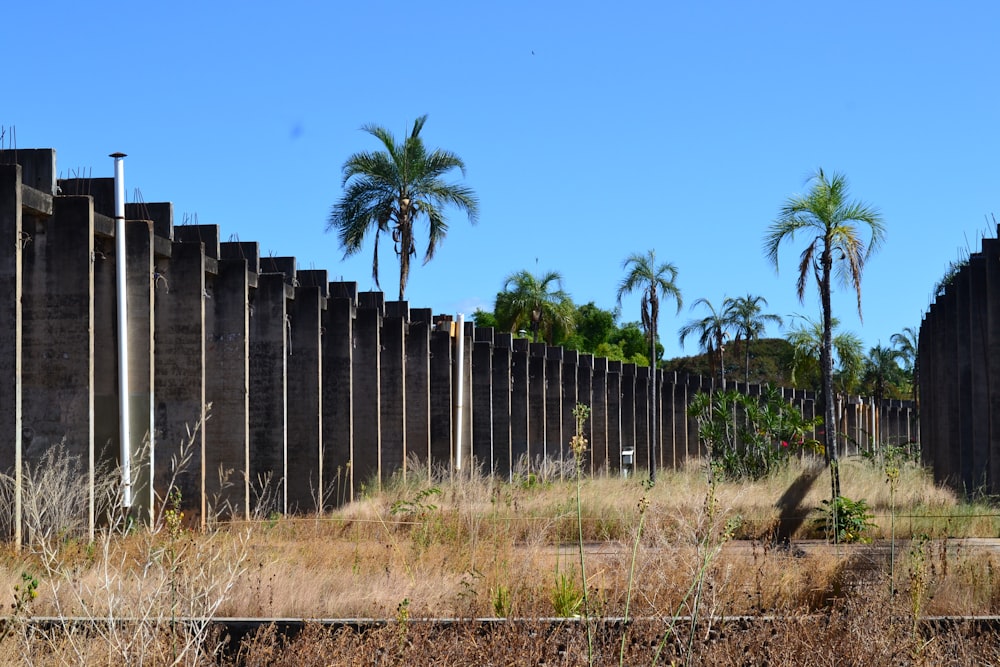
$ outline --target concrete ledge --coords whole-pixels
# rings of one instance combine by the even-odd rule
[[[108,217],[95,212],[93,217],[94,221],[94,232],[96,236],[101,236],[113,239],[115,226],[113,218]]]
[[[35,215],[51,216],[53,211],[53,200],[52,196],[34,188],[22,184],[21,189],[21,198],[22,208]]]

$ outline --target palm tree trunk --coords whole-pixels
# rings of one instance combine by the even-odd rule
[[[404,301],[405,289],[408,280],[412,242],[412,230],[407,226],[400,225],[400,242],[398,251],[400,264],[399,287],[399,301]]]
[[[724,342],[721,333],[717,337],[717,345],[719,353],[720,374],[721,388],[724,392],[726,388],[724,353]]]
[[[657,370],[655,356],[655,323],[651,330],[650,335],[651,342],[650,347],[650,385],[649,389],[650,407],[650,448],[648,457],[649,465],[650,483],[656,482],[657,459],[659,450],[657,436],[657,407],[656,403],[657,397],[656,386]]]
[[[823,250],[822,259],[821,293],[823,324],[823,339],[821,355],[825,432],[824,443],[826,457],[831,469],[831,488],[834,502],[840,495],[840,487],[835,406],[833,387],[832,324],[831,301],[831,281],[832,257],[828,241]]]
[[[748,335],[744,340],[743,343],[745,347],[745,366],[746,370],[745,379],[745,383],[749,386],[750,361],[750,357],[749,346],[750,339]]]

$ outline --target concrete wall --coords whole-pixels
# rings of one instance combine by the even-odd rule
[[[920,328],[918,359],[920,398],[919,432],[908,431],[909,439],[920,440],[923,460],[933,467],[936,478],[962,493],[1000,493],[1000,425],[993,417],[1000,414],[1000,267],[1000,240],[983,238],[979,252],[973,253],[936,297],[925,315]],[[891,415],[884,415],[881,423],[891,420]]]
[[[426,478],[451,471],[461,442],[464,474],[475,469],[506,478],[532,470],[543,458],[566,459],[576,425],[571,411],[578,402],[592,407],[583,429],[589,443],[584,468],[591,473],[618,473],[622,450],[634,449],[640,468],[654,456],[661,467],[678,468],[701,453],[686,406],[696,391],[712,391],[711,380],[657,372],[657,442],[650,442],[649,370],[466,325],[461,330],[451,318],[401,302],[386,302],[382,292],[358,292],[356,282],[328,282],[325,271],[299,271],[292,257],[261,257],[256,242],[223,242],[217,225],[174,225],[170,203],[128,204],[127,243],[130,423],[138,441],[137,513],[152,517],[172,487],[192,522],[273,512],[312,511],[337,505],[398,475]],[[55,184],[55,151],[35,150],[0,155],[0,470],[18,475],[61,441],[90,481],[89,525],[96,524],[93,478],[102,460],[118,462],[117,307],[113,280],[121,259],[115,253],[111,179],[75,179]],[[883,405],[882,429],[911,431],[908,405]],[[860,405],[846,417],[859,438],[868,422]],[[986,326],[1000,315],[994,310],[968,322],[971,328]],[[20,513],[17,509],[0,529],[18,534]],[[462,434],[456,433],[459,377],[462,381]],[[803,410],[812,410],[812,397],[799,393],[792,401]],[[988,463],[981,448],[968,461],[978,470]],[[981,271],[996,291],[997,274]],[[465,353],[458,359],[459,336]]]

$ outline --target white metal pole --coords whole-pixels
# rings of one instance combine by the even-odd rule
[[[455,428],[455,445],[456,449],[455,462],[456,471],[460,471],[462,467],[462,446],[464,406],[464,377],[465,373],[464,354],[464,313],[458,313],[457,318],[458,337],[455,368],[457,369],[456,388],[455,416],[454,420]]]
[[[129,509],[132,504],[129,389],[128,376],[129,361],[128,354],[128,338],[125,221],[125,197],[123,160],[127,156],[123,153],[114,153],[110,155],[114,160],[115,206],[114,216],[115,220],[116,262],[117,275],[118,375],[120,435],[120,459],[122,478],[122,506]]]

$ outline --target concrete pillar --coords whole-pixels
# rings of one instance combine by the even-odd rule
[[[331,283],[329,287],[330,296],[326,310],[322,313],[323,323],[323,380],[322,391],[323,413],[323,475],[326,487],[330,488],[329,497],[332,506],[338,506],[350,501],[356,496],[353,461],[353,363],[355,306],[357,301],[357,283]]]
[[[531,343],[529,347],[528,372],[528,448],[533,460],[548,458],[548,445],[546,435],[546,376],[545,351],[547,346],[543,343]]]
[[[0,166],[12,168],[16,165],[21,167],[21,182],[25,187],[50,198],[58,193],[56,188],[57,182],[56,150],[48,148],[39,149],[10,149],[0,150]],[[46,215],[51,215],[51,200],[49,200]]]
[[[126,221],[127,284],[129,381],[130,438],[133,484],[133,514],[151,524],[155,517],[155,494],[152,482],[151,456],[155,449],[153,413],[154,351],[154,247],[153,222],[148,220]]]
[[[290,320],[290,341],[287,359],[287,471],[288,506],[290,511],[302,511],[319,512],[330,503],[326,481],[323,475],[322,346],[322,313],[326,306],[326,276],[324,270],[318,280],[319,286],[303,286],[297,276],[294,300],[288,302],[288,316]]]
[[[982,253],[985,259],[984,293],[985,327],[987,334],[984,341],[986,361],[986,375],[989,380],[986,386],[988,392],[987,409],[989,415],[1000,415],[1000,239],[982,239]],[[988,470],[989,481],[988,492],[995,495],[1000,492],[1000,425],[989,419],[988,442],[989,457]]]
[[[935,470],[941,469],[944,481],[950,485],[959,486],[964,482],[962,475],[962,457],[960,420],[954,417],[959,414],[960,394],[958,376],[958,365],[959,347],[956,322],[957,316],[957,303],[956,290],[953,283],[937,299],[939,321],[936,327],[939,365],[935,379],[939,384],[939,400],[935,402],[935,418],[941,426],[940,439],[935,442],[946,443],[935,464]]]
[[[678,427],[682,434],[681,438],[685,444],[685,450],[684,459],[686,464],[688,459],[697,458],[701,455],[700,446],[697,435],[697,422],[687,414],[687,409],[692,398],[703,389],[700,376],[686,375],[684,381],[683,393],[681,394],[683,410],[679,414],[679,422]]]
[[[120,447],[118,375],[118,348],[117,267],[119,260],[116,254],[115,239],[101,232],[113,232],[112,229],[98,230],[95,223],[95,237],[93,241],[93,334],[95,342],[94,357],[94,426],[95,460],[96,466],[113,469],[118,463]]]
[[[114,181],[113,177],[88,177],[84,178],[57,179],[57,192],[65,196],[88,196],[92,198],[94,214],[111,219],[114,215],[114,200],[115,194]]]
[[[533,453],[529,446],[529,361],[528,357],[529,349],[529,340],[522,338],[514,338],[512,342],[511,369],[511,404],[510,408],[511,432],[511,454],[512,464],[515,470],[522,464],[530,470]]]
[[[971,339],[971,321],[970,314],[972,309],[970,271],[967,265],[957,273],[953,281],[956,297],[955,325],[956,341],[956,368],[958,395],[958,420],[962,487],[968,491],[974,490],[977,484],[973,443],[973,407],[972,369],[973,361]]]
[[[918,357],[920,366],[919,389],[921,401],[920,419],[921,447],[921,463],[932,468],[936,482],[940,482],[944,479],[942,467],[937,464],[938,453],[946,443],[940,437],[938,429],[940,425],[934,407],[940,404],[937,391],[941,386],[933,382],[937,375],[938,357],[941,340],[936,336],[935,325],[938,315],[940,295],[925,314],[920,329],[918,343]],[[930,443],[940,443],[933,446]]]
[[[212,313],[212,326],[206,348],[206,399],[211,405],[211,418],[206,427],[208,435],[205,456],[207,506],[210,514],[225,517],[249,519],[251,506],[250,485],[250,391],[249,383],[250,335],[250,276],[247,259],[224,259],[219,262],[218,274],[214,277],[213,298],[207,307]]]
[[[681,458],[679,454],[680,449],[677,444],[676,432],[677,416],[677,402],[676,395],[678,382],[676,372],[662,372],[658,373],[661,377],[659,388],[659,428],[661,435],[661,459],[664,469],[678,470]]]
[[[476,417],[472,426],[472,451],[477,463],[486,474],[493,474],[494,453],[493,448],[493,370],[492,366],[493,356],[493,328],[475,328],[472,355],[472,390],[473,412]]]
[[[406,403],[405,388],[405,332],[407,324],[408,308],[406,302],[388,302],[386,306],[386,315],[382,321],[380,369],[380,405],[381,449],[380,466],[382,483],[386,482],[396,473],[402,474],[405,480],[407,448],[405,412]]]
[[[173,244],[170,260],[158,259],[156,271],[159,277],[154,306],[156,337],[154,359],[154,416],[156,449],[153,454],[154,487],[159,497],[165,501],[173,485],[180,494],[180,500],[186,511],[196,510],[198,521],[203,520],[202,465],[205,442],[204,414],[206,405],[205,350],[205,255],[201,244]]]
[[[453,375],[452,370],[452,343],[450,330],[432,330],[430,342],[431,349],[430,372],[430,430],[432,467],[443,466],[446,470],[453,471],[452,390]]]
[[[286,283],[294,286],[297,281],[297,262],[295,257],[279,256],[264,256],[260,258],[260,273],[281,273],[285,275]]]
[[[0,247],[7,249],[0,253],[0,472],[15,476],[16,488],[20,489],[22,414],[22,252],[26,242],[22,227],[22,202],[21,198],[22,172],[20,165],[0,163]],[[15,538],[16,543],[20,545],[20,496],[17,497],[13,519],[3,527],[5,532]]]
[[[815,394],[810,391],[803,391],[803,401],[802,414],[805,419],[810,420],[815,419],[816,415],[816,407]],[[811,431],[809,436],[813,439],[818,439],[817,429],[813,428]]]
[[[968,274],[969,306],[969,406],[970,420],[969,429],[973,476],[971,490],[988,492],[991,453],[990,444],[990,429],[991,419],[989,394],[990,384],[988,373],[989,368],[988,329],[987,258],[981,253],[973,253],[964,272]]]
[[[656,457],[658,450],[658,443],[652,442],[649,427],[650,412],[649,407],[649,387],[651,380],[651,367],[635,367],[633,395],[632,401],[625,400],[635,406],[631,412],[634,416],[631,443],[627,437],[623,443],[623,447],[632,447],[634,451],[634,456],[633,460],[635,469],[648,469],[650,457]],[[657,417],[658,421],[662,408],[662,401],[658,387],[657,394]],[[662,463],[658,457],[657,462],[657,470],[661,469]],[[626,386],[633,385],[633,382],[626,382]]]
[[[563,347],[548,346],[545,350],[545,419],[546,455],[551,458],[562,460],[567,449],[569,436],[563,432],[563,417],[565,411],[571,413],[572,405],[564,409],[562,388],[563,352]]]
[[[590,415],[584,424],[584,434],[588,441],[588,448],[584,468],[587,472],[592,473],[592,453],[594,440],[593,427],[593,415],[594,399],[593,388],[594,384],[593,377],[594,357],[590,354],[580,354],[578,358],[576,375],[577,389],[577,402],[590,408]]]
[[[206,257],[218,260],[221,256],[220,239],[220,230],[218,225],[186,224],[174,227],[174,240],[179,243],[203,244]],[[278,272],[276,269],[271,272]]]
[[[412,472],[430,481],[431,477],[430,400],[430,345],[432,318],[431,309],[411,309],[409,321],[406,332],[406,372],[405,376],[407,445],[407,454],[420,464],[420,469]]]
[[[354,328],[353,379],[353,410],[354,434],[353,469],[357,493],[363,493],[367,489],[379,489],[381,482],[381,406],[380,377],[382,302],[375,296],[381,293],[360,293]]]
[[[650,381],[656,381],[656,438],[655,442],[651,440],[651,454],[656,456],[658,469],[673,468],[673,434],[671,426],[672,398],[672,389],[668,386],[666,381],[667,373],[657,368]]]
[[[491,462],[492,473],[504,479],[510,479],[513,463],[511,455],[512,451],[512,406],[511,373],[512,337],[510,333],[495,333],[492,349],[493,357],[491,364],[492,370],[492,379],[491,384],[493,400],[492,427],[493,456]]]
[[[592,420],[591,443],[591,474],[599,474],[608,470],[609,415],[608,384],[608,359],[596,356],[593,360],[592,379],[592,407],[591,416]]]
[[[578,394],[578,377],[579,355],[576,350],[564,350],[561,368],[562,418],[562,432],[559,447],[561,458],[570,459],[573,455],[569,447],[570,439],[575,435],[576,425],[573,412],[580,400]],[[585,433],[585,437],[589,438]]]
[[[93,529],[95,519],[93,490],[95,449],[94,430],[94,306],[94,279],[93,256],[94,219],[92,201],[87,197],[56,197],[53,206],[53,216],[47,220],[22,218],[22,358],[21,362],[22,448],[23,463],[34,467],[48,449],[64,441],[66,454],[78,458],[81,474],[88,476],[88,523]],[[28,236],[32,242],[23,245]],[[101,341],[112,346],[114,341]]]
[[[151,222],[154,238],[158,237],[163,241],[173,241],[173,204],[168,202],[156,203],[126,203],[125,208],[126,220],[143,220]],[[160,246],[169,251],[169,242]]]
[[[250,480],[253,511],[259,515],[267,516],[274,512],[286,513],[288,509],[287,426],[288,412],[287,395],[288,341],[289,325],[287,303],[290,291],[286,289],[286,278],[284,273],[263,273],[258,276],[258,286],[253,295],[253,308],[250,327],[249,391],[250,409]]]
[[[622,392],[622,361],[609,361],[607,379],[607,415],[608,419],[607,434],[607,456],[609,472],[616,473],[620,470],[621,458],[622,428],[622,413],[623,409]]]
[[[636,386],[637,366],[633,363],[623,363],[620,378],[621,410],[621,449],[630,449],[637,450],[637,438],[636,423],[638,408]],[[645,442],[641,449],[646,450],[649,442]]]
[[[472,362],[474,325],[473,321],[464,321],[464,330],[459,330],[456,326],[456,334],[464,337],[463,344],[463,350],[464,358],[456,369],[456,373],[461,373],[463,378],[462,385],[463,398],[461,404],[462,413],[461,428],[462,432],[460,441],[461,449],[462,472],[468,477],[471,467],[470,463],[473,459],[472,444],[472,429],[475,418],[474,406],[472,398]],[[456,393],[453,399],[457,402],[458,398],[457,375],[456,376]]]

